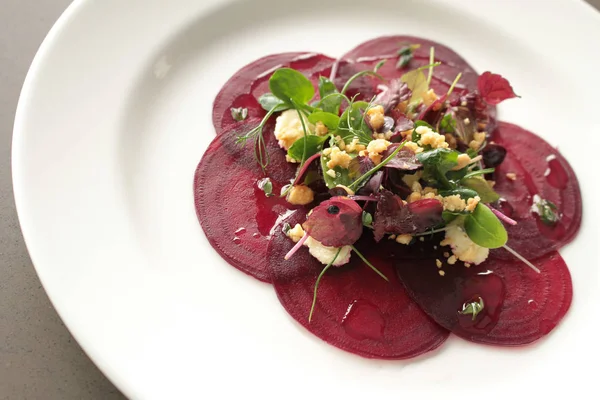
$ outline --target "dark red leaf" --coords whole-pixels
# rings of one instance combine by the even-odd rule
[[[333,197],[314,208],[307,219],[302,225],[311,237],[326,246],[339,247],[346,245],[350,245],[360,238],[363,229],[362,220],[362,208],[354,201],[345,197]]]
[[[380,241],[385,234],[402,234],[423,232],[441,223],[443,220],[441,216],[443,209],[442,205],[438,200],[432,199],[425,199],[405,205],[400,197],[387,190],[384,189],[379,192],[379,198],[373,224],[375,241]]]
[[[421,167],[422,165],[417,159],[415,153],[410,149],[406,148],[402,148],[396,155],[396,156],[385,165],[385,167],[398,169],[405,170],[415,170]],[[394,152],[400,144],[396,143],[389,146],[387,150],[382,155],[384,159],[386,158]]]
[[[512,87],[507,79],[498,74],[495,74],[487,71],[478,77],[477,85],[479,92],[486,103],[492,105],[496,105],[507,99],[518,97],[514,92]]]

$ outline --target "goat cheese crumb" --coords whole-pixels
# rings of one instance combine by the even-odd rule
[[[297,110],[290,109],[282,112],[277,118],[274,133],[276,138],[279,142],[279,146],[287,150],[296,141],[304,136],[304,132],[299,114]],[[304,117],[303,117],[308,134],[314,131],[315,127]]]
[[[311,237],[310,237],[305,241],[304,245],[309,248],[309,253],[314,257],[320,262],[325,265],[329,264],[336,254],[338,250],[338,248],[326,246]],[[345,264],[349,262],[351,254],[352,248],[351,246],[344,246],[340,248],[340,252],[334,263],[331,265],[336,266],[340,266]]]
[[[295,205],[306,205],[310,203],[314,200],[314,193],[312,189],[305,185],[294,185],[290,190],[288,194],[286,199],[288,203]]]
[[[412,235],[408,234],[401,234],[396,236],[396,242],[401,244],[408,245],[409,245],[412,239]]]
[[[374,131],[380,130],[383,126],[385,121],[384,118],[384,108],[380,104],[376,106],[372,107],[366,111],[366,115],[368,116],[370,124]]]
[[[446,148],[449,146],[445,139],[445,136],[433,131],[432,129],[423,125],[416,128],[416,132],[422,136],[417,142],[420,146],[424,146],[429,145],[434,149],[439,148]]]
[[[303,245],[308,247],[309,253],[323,264],[327,265],[336,255],[338,248],[326,246],[323,245],[318,241],[310,237],[308,237]],[[342,246],[336,261],[331,265],[336,266],[340,266],[349,262],[351,254],[352,248],[351,246]],[[292,241],[296,243],[304,236],[305,232],[300,224],[296,224],[293,228],[288,231],[287,235]]]
[[[489,254],[489,249],[478,245],[472,241],[460,226],[451,223],[447,227],[444,240],[440,244],[443,246],[449,245],[450,246],[455,257],[462,261],[477,265],[486,260]],[[448,263],[451,264],[450,259],[448,259]]]
[[[345,150],[340,150],[340,148],[336,146],[333,146],[329,155],[330,160],[327,163],[327,167],[331,169],[335,168],[336,166],[340,166],[341,168],[345,168],[347,169],[352,159],[350,155],[347,154]]]
[[[368,143],[367,150],[369,158],[376,164],[380,163],[382,158],[381,153],[384,153],[390,145],[392,143],[384,139],[375,139]]]

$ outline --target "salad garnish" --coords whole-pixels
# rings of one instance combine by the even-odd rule
[[[536,267],[506,245],[508,235],[503,223],[514,225],[518,223],[492,206],[501,197],[493,190],[493,174],[505,155],[505,149],[487,142],[485,129],[488,122],[485,107],[517,96],[506,79],[499,75],[486,72],[479,77],[477,91],[460,96],[459,101],[449,100],[461,77],[460,72],[441,98],[430,88],[434,69],[442,63],[435,61],[435,48],[430,47],[429,63],[404,73],[400,78],[388,81],[377,72],[387,60],[382,60],[371,70],[362,70],[351,76],[339,90],[334,82],[322,76],[318,80],[319,100],[314,101],[315,89],[309,78],[291,68],[278,68],[268,81],[271,92],[260,96],[260,104],[267,112],[260,124],[238,139],[240,145],[254,136],[256,159],[264,171],[269,164],[262,130],[270,117],[277,113],[275,134],[288,162],[299,164],[295,178],[282,188],[281,195],[294,205],[308,206],[316,200],[310,184],[300,183],[308,170],[320,170],[320,179],[335,196],[312,209],[305,223],[288,231],[288,235],[296,237],[296,244],[285,256],[286,261],[305,245],[325,266],[315,283],[314,300],[321,277],[331,267],[347,263],[352,251],[377,273],[387,280],[353,245],[367,229],[372,231],[376,242],[388,236],[400,245],[411,245],[415,238],[432,240],[437,233],[446,235],[439,245],[449,245],[453,254],[447,257],[450,265],[462,260],[466,265],[483,263],[491,249],[503,248],[538,272]],[[349,98],[346,93],[358,79],[381,80],[379,93],[365,101],[358,93]],[[539,198],[532,208],[546,225],[554,223],[558,218],[552,203]],[[418,46],[406,45],[399,50],[398,68],[406,68]],[[466,304],[462,312],[475,316],[485,307],[482,301]],[[270,181],[263,179],[258,184],[268,197],[273,194]],[[243,120],[248,112],[231,108],[233,119]]]

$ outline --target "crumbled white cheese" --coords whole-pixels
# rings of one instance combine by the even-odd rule
[[[409,234],[399,234],[401,235],[397,235],[395,239],[397,243],[403,244],[405,245],[409,245],[412,240],[413,236]]]
[[[336,178],[337,176],[335,170],[331,169],[328,169],[326,172],[326,174],[333,178]]]
[[[446,226],[445,239],[440,244],[443,246],[450,246],[455,257],[462,261],[478,265],[479,264],[486,260],[489,254],[489,249],[478,245],[472,241],[461,227],[452,223]],[[450,258],[447,263],[451,264]]]
[[[409,141],[405,143],[404,147],[413,151],[415,154],[423,152],[423,148],[418,145],[417,143],[410,141]]]
[[[282,112],[277,118],[274,132],[276,139],[278,139],[279,146],[287,150],[297,140],[304,136],[304,132],[299,114],[297,110],[290,109]],[[308,135],[316,128],[303,117]]]
[[[457,171],[465,167],[471,163],[471,159],[469,155],[467,154],[459,154],[457,158],[457,164],[456,166],[452,168],[452,170]]]
[[[392,143],[384,139],[375,139],[368,143],[367,150],[369,158],[376,164],[378,164],[381,162],[382,156],[381,154],[385,152],[390,145]]]
[[[315,134],[319,135],[320,136],[326,135],[328,132],[328,128],[320,121],[316,123],[315,128]]]
[[[286,198],[287,202],[294,205],[306,205],[310,203],[314,200],[314,193],[312,189],[305,185],[294,185],[290,190]]]
[[[341,151],[339,147],[333,146],[329,155],[330,160],[327,163],[327,167],[331,169],[335,168],[336,166],[340,166],[341,168],[345,168],[347,169],[352,159],[350,155],[348,155],[346,151],[342,150]]]
[[[424,172],[420,171],[415,172],[417,173],[411,174],[407,174],[402,177],[403,182],[409,187],[412,187],[413,183],[420,180]]]
[[[336,254],[339,249],[334,247],[325,246],[318,241],[310,237],[305,241],[304,245],[309,248],[309,253],[323,264],[327,265],[332,261]],[[351,246],[342,246],[339,254],[332,266],[340,266],[349,262],[351,254],[352,248]]]
[[[443,204],[444,210],[455,212],[462,211],[466,208],[466,204],[464,200],[458,195],[453,195],[449,196],[443,197]]]
[[[336,255],[338,248],[325,246],[318,241],[308,236],[303,245],[308,247],[309,253],[323,264],[328,265]],[[339,254],[332,266],[340,266],[349,262],[351,254],[352,248],[351,246],[342,246]],[[304,236],[305,232],[300,224],[297,224],[287,232],[287,236],[294,242],[296,243]]]
[[[469,143],[469,147],[474,150],[478,150],[480,148],[484,141],[486,136],[485,132],[476,132],[474,135],[474,139]]]
[[[424,92],[422,97],[423,99],[423,103],[428,107],[438,99],[437,95],[433,89],[430,89],[426,92]]]
[[[369,118],[369,122],[374,131],[380,130],[383,126],[385,121],[384,118],[384,109],[382,105],[377,105],[367,110],[366,114]]]
[[[416,132],[421,135],[421,138],[417,141],[418,145],[423,146],[429,145],[432,149],[441,148],[446,148],[449,146],[445,139],[445,136],[433,131],[432,129],[423,125],[416,128]]]
[[[305,232],[300,224],[297,224],[287,232],[287,236],[293,241],[296,243],[304,236]]]
[[[466,211],[473,212],[481,200],[482,199],[478,196],[473,197],[475,198],[470,198],[467,200],[467,204],[465,208]]]
[[[351,142],[352,143],[347,144],[345,148],[346,152],[350,153],[355,152],[361,151],[366,149],[365,145],[359,143],[359,138],[355,136]]]

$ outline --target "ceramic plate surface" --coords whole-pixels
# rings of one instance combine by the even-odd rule
[[[30,70],[20,99],[14,132],[13,169],[15,195],[21,224],[33,262],[50,298],[74,336],[104,373],[127,395],[134,398],[241,398],[260,393],[261,398],[400,398],[412,392],[450,397],[543,394],[594,386],[593,369],[583,365],[597,351],[598,277],[597,181],[600,126],[598,115],[600,14],[581,1],[402,1],[354,2],[345,0],[253,1],[176,0],[76,0],[48,35]],[[198,223],[193,205],[192,180],[196,165],[215,133],[211,121],[212,101],[222,85],[239,67],[266,54],[289,51],[313,51],[338,56],[361,42],[385,34],[411,34],[437,40],[453,48],[479,71],[490,70],[506,75],[522,98],[499,106],[500,118],[532,130],[558,146],[577,172],[583,191],[584,223],[577,239],[561,251],[573,275],[574,302],[562,324],[547,339],[519,350],[476,345],[452,337],[441,349],[419,359],[393,362],[364,359],[325,344],[291,319],[280,305],[271,287],[256,281],[226,264],[209,245]]]

